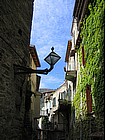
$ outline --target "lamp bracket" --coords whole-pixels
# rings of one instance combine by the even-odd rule
[[[35,70],[31,68],[27,67],[14,64],[14,73],[17,74],[30,74],[34,73],[43,74],[47,75],[53,68],[55,66],[52,65],[51,64],[49,69],[47,68],[43,70]]]

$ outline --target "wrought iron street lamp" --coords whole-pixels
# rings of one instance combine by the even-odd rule
[[[21,66],[14,64],[14,70],[15,74],[29,74],[34,73],[43,74],[47,75],[54,67],[54,66],[58,61],[61,57],[57,54],[54,52],[54,47],[51,48],[52,52],[44,59],[50,66],[49,70],[48,68],[47,68],[43,70],[35,70],[31,68],[27,67]]]

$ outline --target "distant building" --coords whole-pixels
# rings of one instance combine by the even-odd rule
[[[50,95],[51,97],[51,94],[56,90],[50,89],[43,88],[45,89],[42,88],[40,89],[39,90],[40,94],[41,92],[40,106],[40,116],[46,116],[47,114],[47,110],[46,105],[47,107],[46,102],[46,97],[47,99]]]
[[[45,115],[48,120],[43,129],[45,130],[43,131],[47,133],[46,138],[44,132],[43,135],[45,138],[49,139],[53,138],[54,139],[60,139],[58,138],[64,139],[66,138],[69,130],[69,123],[70,119],[71,105],[71,94],[69,89],[68,88],[68,83],[66,82],[64,82],[60,87],[53,91],[51,91],[45,92],[45,98],[44,96],[45,101],[44,110],[42,111],[45,111]],[[42,117],[43,119],[43,114]]]

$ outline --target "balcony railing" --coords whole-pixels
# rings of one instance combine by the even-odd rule
[[[40,112],[40,116],[47,116],[48,114],[46,110],[41,110]]]
[[[77,71],[75,70],[69,70],[67,71],[66,72],[65,79],[73,82],[76,80]]]
[[[71,101],[69,101],[64,99],[60,99],[58,100],[59,102],[59,109],[58,107],[59,111],[67,111],[71,109]]]

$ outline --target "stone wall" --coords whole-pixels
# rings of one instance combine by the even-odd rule
[[[33,9],[33,0],[23,0],[25,1],[17,0],[5,0],[4,2],[0,1],[0,36],[0,139],[5,140],[20,140],[24,139],[22,135],[26,135],[24,128],[25,105],[25,97],[27,89],[27,76],[25,75],[15,75],[14,72],[14,64],[25,66],[29,66],[29,52],[28,47],[30,43],[30,37],[31,25]]]

